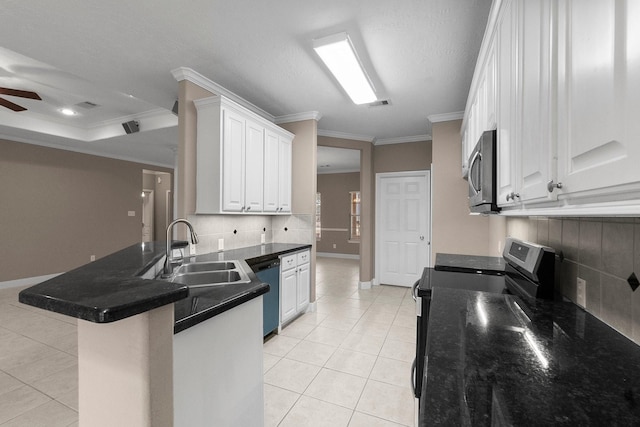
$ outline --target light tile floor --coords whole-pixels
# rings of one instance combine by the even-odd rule
[[[369,290],[358,290],[358,261],[318,257],[316,278],[317,312],[304,314],[266,342],[264,348],[265,426],[369,426],[414,426],[414,402],[410,384],[410,369],[415,353],[415,305],[407,288],[379,286]]]
[[[317,310],[296,319],[264,344],[265,426],[413,426],[413,400],[409,382],[410,365],[415,353],[415,307],[407,288],[377,286],[370,290],[358,290],[358,261],[318,257],[317,262]],[[21,288],[0,289],[0,427],[59,427],[78,426],[77,327],[74,319],[21,304],[16,299]]]

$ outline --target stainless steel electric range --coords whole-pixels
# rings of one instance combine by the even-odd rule
[[[415,283],[412,292],[416,301],[417,323],[416,356],[412,369],[412,383],[417,406],[422,395],[430,307],[433,288],[444,288],[486,292],[496,294],[513,294],[529,298],[552,299],[558,297],[554,292],[555,251],[551,248],[510,238],[506,242],[502,257],[483,257],[467,255],[437,254],[435,268],[425,268],[421,279]]]

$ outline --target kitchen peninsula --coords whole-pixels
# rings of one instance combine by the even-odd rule
[[[210,385],[228,396],[220,416],[246,417],[252,406],[246,401],[231,406],[228,400],[241,393],[260,401],[253,404],[254,415],[262,418],[262,311],[261,296],[269,290],[269,286],[257,280],[246,262],[266,256],[272,257],[305,248],[310,245],[271,244],[193,257],[187,261],[238,260],[251,278],[248,282],[199,288],[191,291],[187,286],[156,279],[161,270],[165,253],[164,241],[132,246],[22,291],[19,296],[20,302],[47,310],[78,318],[79,409],[80,425],[113,425],[170,426],[183,424],[179,417],[189,416],[189,425],[199,425],[198,421],[219,409],[216,401],[186,402],[184,388],[201,393],[197,386],[179,376],[200,368],[200,379],[207,378],[204,367],[197,364],[206,358],[215,359],[212,354],[195,354],[194,349],[180,348],[185,343],[199,342],[225,354],[223,370],[228,378],[241,371],[245,377],[253,375],[254,386],[245,388],[229,387],[220,376]],[[249,356],[256,366],[248,366],[242,362],[249,348],[256,353]],[[221,332],[225,336],[210,335],[204,341],[201,334],[216,334]],[[194,405],[200,405],[202,410],[193,413]]]

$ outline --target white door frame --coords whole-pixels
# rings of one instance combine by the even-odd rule
[[[427,226],[427,236],[425,236],[427,243],[427,255],[426,266],[431,267],[431,247],[432,225],[432,183],[430,170],[420,170],[416,171],[397,172],[381,173],[376,173],[376,185],[375,192],[376,196],[375,203],[375,277],[372,283],[375,285],[379,285],[380,272],[379,268],[380,264],[378,261],[381,255],[381,228],[380,214],[381,210],[380,203],[381,180],[384,178],[397,178],[420,175],[427,177],[429,184],[429,194],[427,200],[429,216],[429,220]]]
[[[152,226],[151,224],[150,233],[151,241],[157,240],[155,234],[155,197],[155,190],[151,189],[143,189],[142,193],[147,195],[145,200],[142,201],[142,212],[141,218],[142,226],[142,230],[144,230],[146,210],[145,211],[145,206],[149,206],[151,211],[151,217],[150,215]],[[144,231],[142,231],[142,240],[144,243]],[[146,200],[149,200],[150,205],[146,205]]]

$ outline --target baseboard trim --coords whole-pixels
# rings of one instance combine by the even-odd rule
[[[306,312],[316,312],[317,307],[316,302],[316,301],[309,303],[308,308],[307,306]]]
[[[0,282],[0,289],[3,289],[16,287],[31,286],[45,281],[53,278],[64,273],[57,273],[55,274],[45,275],[25,278],[12,280],[8,281]]]
[[[316,253],[317,258],[318,257],[336,258],[349,259],[354,259],[359,260],[360,256],[355,254],[351,254],[331,253],[320,252]]]
[[[371,289],[372,287],[372,281],[369,281],[365,282],[359,281],[358,286],[359,289],[364,290]]]

